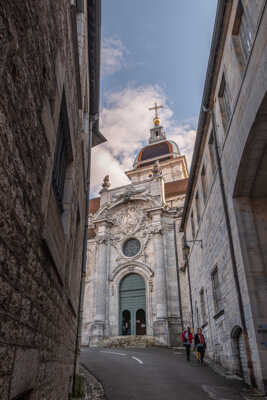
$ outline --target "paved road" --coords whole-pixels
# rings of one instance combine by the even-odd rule
[[[217,374],[206,366],[201,367],[195,359],[189,363],[185,361],[183,354],[176,354],[173,350],[160,348],[138,349],[110,349],[98,348],[96,349],[83,349],[81,357],[82,362],[90,372],[100,380],[104,387],[107,400],[206,400],[245,400],[239,393],[243,387],[241,382],[231,379],[227,379]]]

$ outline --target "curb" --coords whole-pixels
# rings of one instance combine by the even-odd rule
[[[84,398],[81,400],[106,400],[106,399],[103,386],[101,383],[91,372],[84,364],[80,364],[80,374],[84,377],[86,384],[86,394]]]

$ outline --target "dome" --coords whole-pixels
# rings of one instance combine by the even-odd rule
[[[151,165],[157,160],[161,161],[165,161],[169,159],[177,158],[180,154],[179,148],[177,144],[173,141],[169,140],[163,140],[156,143],[150,144],[142,148],[139,152],[134,162],[134,168],[139,168],[145,166]]]

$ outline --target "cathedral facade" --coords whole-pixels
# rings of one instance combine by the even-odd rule
[[[126,172],[131,184],[110,190],[109,176],[105,178],[99,197],[91,200],[89,226],[88,257],[84,297],[83,324],[82,345],[97,346],[105,338],[124,335],[151,335],[160,343],[166,345],[174,345],[178,342],[181,330],[181,301],[175,234],[175,224],[182,212],[188,177],[188,173],[185,156],[180,154],[177,144],[167,139],[158,117],[156,105],[156,116],[154,120],[154,126],[150,131],[149,144],[140,150],[134,162],[132,170]]]

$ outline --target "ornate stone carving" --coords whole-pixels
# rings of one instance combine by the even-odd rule
[[[144,218],[144,213],[140,211],[137,210],[137,208],[136,204],[130,204],[126,206],[119,213],[113,217],[113,224],[114,224],[116,228],[117,226],[116,233],[120,232],[124,234],[124,235],[128,235],[135,234],[140,228],[140,226]]]
[[[152,225],[150,226],[149,227],[148,232],[151,234],[162,234],[162,226],[160,225]]]
[[[109,238],[108,236],[97,236],[95,240],[98,245],[101,244],[108,244]]]

